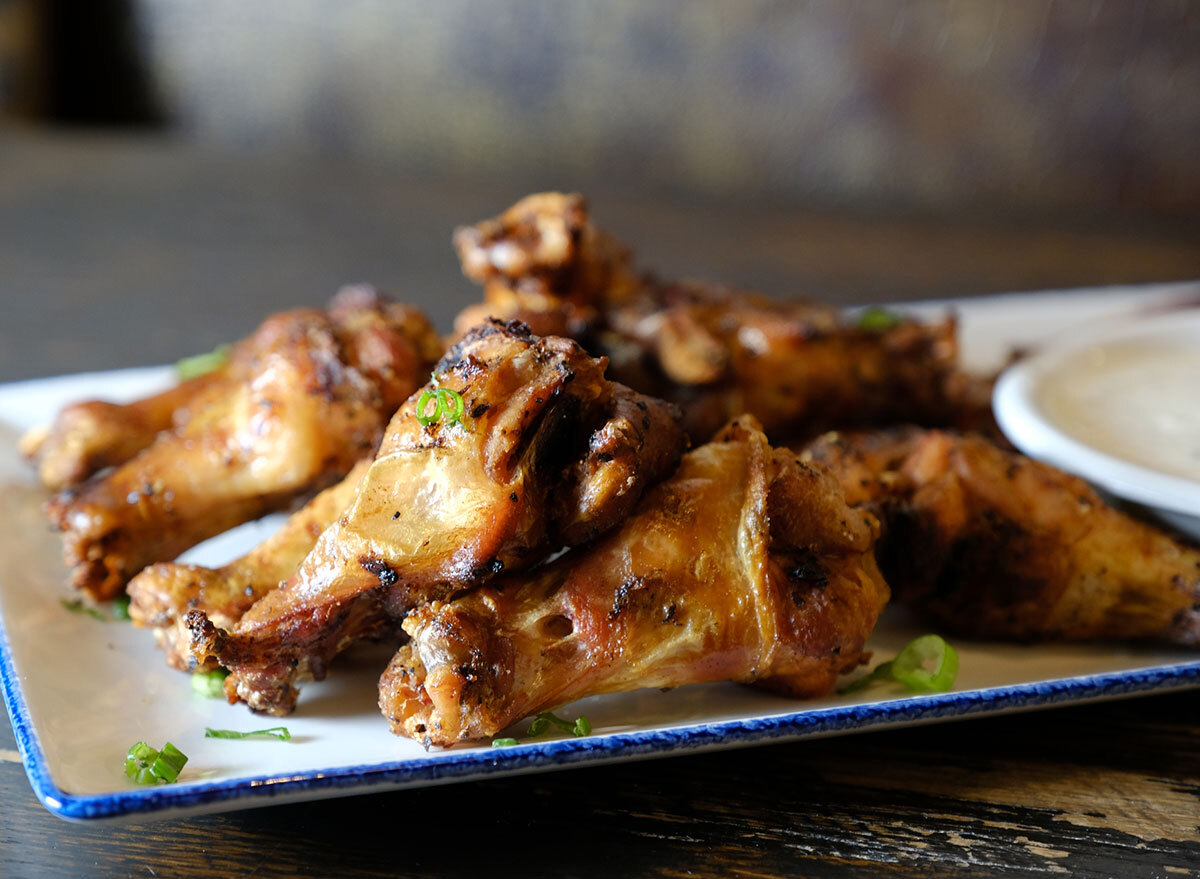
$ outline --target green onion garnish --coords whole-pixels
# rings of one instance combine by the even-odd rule
[[[280,726],[261,730],[244,732],[229,730],[221,730],[206,728],[205,737],[225,739],[245,739],[253,737],[271,737],[283,741],[289,741],[291,737],[290,731],[285,727]]]
[[[545,711],[536,715],[527,730],[526,737],[531,738],[543,735],[552,724],[578,737],[590,735],[592,731],[592,727],[587,717],[581,714],[573,723],[558,717],[551,712]],[[496,738],[492,742],[492,747],[507,747],[519,744],[517,738]]]
[[[222,698],[224,694],[224,680],[229,674],[229,669],[220,668],[214,671],[197,673],[191,676],[192,689],[198,694],[210,698]]]
[[[861,329],[873,332],[881,332],[894,328],[903,322],[903,318],[895,313],[881,307],[873,306],[862,311],[858,316],[857,327]]]
[[[552,724],[577,737],[585,736],[591,733],[591,726],[586,716],[581,716],[573,723],[558,717],[551,712],[547,711],[538,714],[531,723],[527,735],[533,737],[540,735]]]
[[[201,376],[220,369],[229,362],[231,355],[231,345],[223,344],[210,352],[181,359],[176,364],[176,372],[180,380],[187,380]]]
[[[139,784],[161,784],[175,782],[189,758],[168,741],[161,750],[153,749],[144,742],[138,742],[129,749],[125,762],[125,775]]]
[[[952,688],[958,671],[958,654],[941,636],[930,634],[915,639],[905,646],[893,660],[881,664],[864,676],[838,691],[842,694],[859,691],[878,681],[892,681],[900,683],[915,692],[945,692]]]
[[[460,393],[448,388],[440,388],[435,385],[432,389],[425,389],[417,400],[416,415],[419,424],[427,427],[444,419],[447,427],[460,424],[465,410],[465,405]],[[429,411],[429,402],[435,402],[434,410]]]
[[[129,621],[131,618],[129,609],[131,601],[129,595],[122,595],[115,599],[112,604],[112,619],[122,621]]]
[[[65,599],[60,599],[60,604],[66,609],[74,613],[86,615],[94,619],[101,621],[108,621],[108,617],[98,609],[78,599],[71,600]]]

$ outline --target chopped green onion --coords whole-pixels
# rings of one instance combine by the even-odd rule
[[[591,725],[586,716],[580,716],[573,723],[558,717],[550,711],[538,713],[531,723],[526,736],[539,736],[552,724],[577,737],[585,736],[591,734]]]
[[[577,737],[590,735],[592,731],[591,723],[585,715],[581,715],[573,723],[557,716],[551,712],[545,711],[537,714],[531,722],[526,734],[526,738],[532,738],[542,735],[552,725],[556,726]],[[519,744],[518,740],[514,738],[500,738],[492,740],[492,747],[506,747]]]
[[[446,419],[447,426],[461,423],[465,408],[464,400],[459,392],[446,388],[437,388],[439,410]]]
[[[113,619],[121,621],[129,621],[131,618],[129,609],[131,601],[129,595],[123,595],[113,600],[112,608],[112,615]]]
[[[419,396],[416,409],[416,418],[421,425],[427,427],[444,419],[446,427],[461,423],[465,410],[465,404],[460,393],[448,388],[441,388],[434,384],[433,389],[425,389]],[[430,413],[428,405],[430,401],[435,401],[435,409]]]
[[[176,364],[176,370],[178,377],[182,380],[187,380],[201,376],[220,369],[229,362],[231,355],[231,345],[223,344],[210,352],[181,359]]]
[[[892,662],[892,676],[913,691],[945,692],[953,686],[958,671],[958,654],[941,636],[931,634],[920,637],[909,643]]]
[[[429,426],[437,422],[439,419],[441,408],[441,403],[435,391],[424,390],[418,400],[416,412],[416,416],[419,423],[423,426]],[[435,402],[435,409],[431,415],[426,415],[427,403],[432,400]]]
[[[152,748],[144,742],[138,742],[128,750],[125,762],[125,775],[139,784],[162,784],[176,781],[181,771],[188,761],[188,757],[168,741],[160,751]]]
[[[220,698],[224,696],[224,680],[229,674],[229,669],[220,668],[214,671],[197,673],[191,676],[192,689],[198,694],[210,698]]]
[[[895,313],[880,307],[874,306],[866,309],[859,314],[857,322],[858,328],[873,332],[881,332],[894,328],[903,322],[903,318]]]
[[[70,612],[86,615],[101,621],[108,621],[108,617],[98,609],[78,599],[71,600],[65,599],[60,599],[60,604]]]
[[[171,743],[167,742],[151,765],[150,770],[153,775],[169,783],[175,781],[189,759]]]
[[[915,639],[905,646],[894,659],[880,664],[868,674],[839,690],[839,694],[857,692],[878,681],[892,681],[900,683],[915,692],[945,692],[952,688],[958,671],[958,654],[941,636],[930,634]]]
[[[206,728],[205,737],[227,739],[245,739],[253,737],[272,737],[282,741],[289,741],[291,737],[290,731],[284,726],[244,732],[229,730],[221,730]]]

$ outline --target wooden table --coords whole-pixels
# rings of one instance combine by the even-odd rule
[[[1163,876],[1200,874],[1200,706],[1186,693],[888,732],[145,824],[80,826],[54,819],[33,798],[6,724],[0,736],[0,876],[485,876],[689,876],[1029,874]],[[321,301],[339,282],[369,278],[428,308],[442,324],[475,294],[459,277],[447,237],[453,225],[490,215],[525,190],[563,182],[438,180],[401,168],[329,167],[308,159],[273,160],[204,154],[162,141],[7,133],[0,143],[0,380],[170,360],[244,333],[265,312],[297,303]],[[959,295],[1006,290],[1200,277],[1200,231],[1195,226],[968,218],[945,221],[843,215],[610,190],[570,181],[594,195],[594,211],[657,269],[845,302]]]

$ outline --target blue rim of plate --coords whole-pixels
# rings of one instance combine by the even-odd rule
[[[50,812],[69,821],[139,816],[170,819],[172,810],[201,810],[242,799],[235,808],[268,805],[276,798],[287,802],[289,794],[324,792],[329,796],[349,795],[470,778],[484,778],[542,768],[582,765],[612,759],[697,752],[703,750],[791,740],[828,733],[867,730],[878,725],[914,723],[982,715],[1003,710],[1026,709],[1200,686],[1200,661],[966,691],[921,696],[655,730],[637,731],[525,744],[507,748],[449,752],[435,759],[406,760],[308,771],[297,774],[245,777],[209,783],[182,784],[78,796],[61,790],[53,781],[14,668],[7,635],[0,619],[0,684],[23,763],[35,794]]]

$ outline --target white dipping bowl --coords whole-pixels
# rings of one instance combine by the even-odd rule
[[[995,388],[992,405],[999,425],[1009,439],[1025,454],[1080,476],[1117,497],[1142,505],[1174,528],[1200,539],[1200,309],[1183,309],[1068,336],[1004,371]]]

